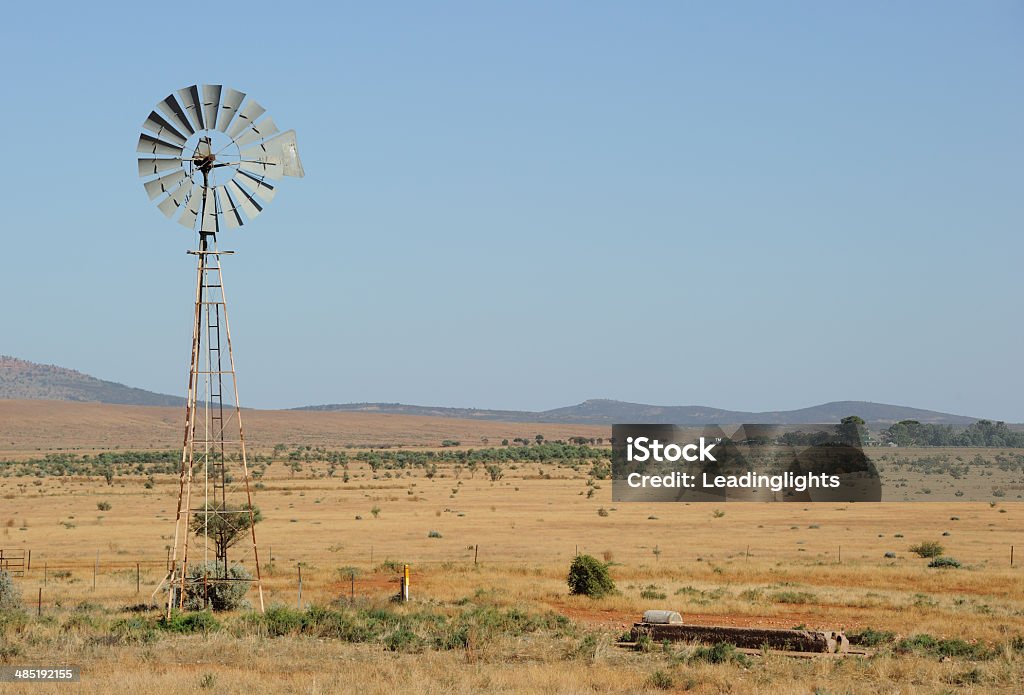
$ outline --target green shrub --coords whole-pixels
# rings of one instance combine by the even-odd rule
[[[179,633],[207,633],[219,630],[222,626],[214,617],[210,611],[203,611],[184,613],[173,613],[169,619],[163,618],[158,622],[158,626],[167,631]]]
[[[927,634],[919,634],[901,640],[896,644],[895,649],[898,653],[913,653],[924,654],[937,657],[959,657],[976,660],[983,660],[992,658],[996,655],[994,650],[981,643],[970,643],[958,638],[945,639],[937,638]]]
[[[110,627],[110,634],[121,644],[149,644],[157,641],[158,636],[151,622],[141,617],[131,617],[115,621]]]
[[[942,556],[932,559],[928,566],[931,568],[961,568],[961,563],[954,558],[946,556]]]
[[[303,631],[306,624],[306,615],[305,613],[279,605],[269,607],[262,616],[257,615],[258,621],[265,629],[267,635],[273,637],[298,634]]]
[[[719,642],[711,646],[700,647],[696,648],[690,656],[690,661],[700,661],[712,664],[721,664],[734,662],[740,665],[747,665],[749,660],[744,654],[738,651],[734,645],[726,642]]]
[[[608,571],[608,566],[590,555],[580,555],[575,558],[571,565],[567,579],[571,595],[583,595],[598,598],[615,591],[615,585]]]
[[[805,604],[814,602],[817,598],[813,593],[801,591],[783,591],[773,595],[773,599],[778,603],[793,604]]]
[[[408,628],[403,625],[400,626],[384,640],[384,645],[389,651],[404,652],[416,652],[423,648],[423,642],[421,638]]]
[[[189,581],[186,582],[184,608],[188,610],[202,610],[209,608],[215,611],[231,610],[246,606],[245,597],[250,587],[251,574],[241,565],[233,565],[227,569],[227,581],[210,580],[225,576],[223,562],[211,561],[206,563],[197,563],[189,566]]]
[[[846,634],[850,644],[871,647],[875,647],[887,643],[891,643],[895,638],[895,632],[876,630],[870,627],[867,627],[860,631]]]
[[[652,688],[667,690],[671,690],[675,685],[673,677],[667,672],[661,670],[657,670],[650,674],[648,681]]]
[[[0,571],[0,613],[7,612],[19,612],[25,609],[22,602],[20,588],[14,583],[10,574],[4,571]]]
[[[641,598],[651,600],[663,600],[667,598],[667,594],[661,591],[657,586],[652,584],[643,589],[640,593]]]
[[[926,541],[910,547],[910,552],[912,552],[923,558],[933,558],[941,556],[944,552],[944,548],[940,543],[932,541]]]
[[[112,507],[110,503],[105,501],[100,501],[102,502],[97,502],[97,509],[101,511],[109,511]]]

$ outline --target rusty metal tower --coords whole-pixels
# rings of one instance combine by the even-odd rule
[[[270,180],[304,175],[298,155],[294,130],[281,133],[262,107],[243,93],[217,85],[192,85],[165,97],[146,119],[138,146],[138,170],[148,194],[164,215],[199,233],[198,249],[187,252],[197,257],[193,331],[174,539],[166,576],[154,594],[167,587],[166,611],[210,605],[218,594],[211,585],[245,582],[255,585],[261,611],[264,601],[255,525],[259,514],[253,498],[238,392],[221,258],[234,252],[218,249],[217,237],[222,225],[233,229],[253,220],[277,192]]]

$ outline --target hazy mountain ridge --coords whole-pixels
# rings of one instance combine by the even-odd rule
[[[0,399],[30,399],[104,403],[126,405],[175,406],[184,405],[184,398],[156,393],[114,382],[102,380],[77,371],[53,365],[39,364],[0,354]]]
[[[897,421],[911,419],[930,424],[970,425],[976,418],[909,407],[860,401],[838,401],[795,410],[762,412],[733,411],[703,406],[659,406],[604,399],[592,399],[576,405],[539,412],[418,406],[395,403],[360,403],[305,406],[294,410],[368,412],[532,423],[568,423],[591,424],[640,423],[694,425],[729,423],[789,424],[831,423],[850,415],[858,415],[871,425],[887,426]]]
[[[727,423],[797,424],[837,422],[848,415],[859,415],[871,425],[885,427],[900,420],[912,419],[929,424],[970,425],[976,418],[909,407],[860,401],[839,401],[788,411],[753,412],[728,410],[703,406],[661,406],[626,402],[608,399],[591,399],[578,404],[539,412],[411,405],[399,403],[360,403],[313,405],[291,409],[298,411],[326,411],[413,415],[461,419],[532,423],[608,425],[619,423],[643,423],[697,425]],[[184,404],[184,398],[149,391],[99,379],[77,371],[53,365],[45,365],[7,356],[0,356],[0,400],[22,399],[104,403],[122,405],[179,406]]]

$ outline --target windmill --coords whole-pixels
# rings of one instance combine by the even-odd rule
[[[161,100],[145,120],[138,144],[138,171],[147,194],[165,216],[198,233],[197,264],[193,329],[175,531],[167,572],[157,591],[168,585],[167,613],[200,600],[205,608],[217,594],[216,586],[250,582],[258,589],[260,610],[264,607],[255,524],[258,518],[253,499],[238,392],[220,257],[234,252],[218,250],[217,237],[223,227],[234,229],[252,221],[277,194],[273,183],[284,176],[303,177],[294,130],[281,133],[263,107],[240,91],[218,85],[187,86]],[[248,562],[256,573],[238,570]]]

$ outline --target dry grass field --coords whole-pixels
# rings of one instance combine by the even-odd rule
[[[877,504],[613,504],[610,481],[592,478],[590,462],[505,462],[500,479],[444,462],[430,478],[423,467],[373,470],[355,456],[367,447],[413,450],[437,449],[446,438],[477,449],[516,437],[609,437],[606,428],[462,421],[391,415],[251,411],[245,423],[255,453],[270,457],[274,446],[348,448],[347,482],[313,454],[296,472],[277,459],[267,467],[255,496],[265,518],[257,527],[270,612],[265,618],[246,611],[218,614],[209,623],[161,623],[158,612],[132,609],[148,601],[164,572],[176,504],[177,478],[171,475],[117,474],[109,486],[102,476],[26,476],[17,463],[0,464],[0,548],[7,552],[32,549],[32,569],[17,579],[28,613],[0,618],[0,664],[82,665],[81,684],[6,687],[5,692],[75,691],[80,692],[203,690],[214,692],[462,692],[935,693],[1021,692],[1024,664],[1024,504],[1013,496],[989,502]],[[0,460],[21,461],[52,453],[168,449],[181,445],[178,409],[0,401]],[[638,652],[614,645],[647,608],[672,608],[697,623],[838,629],[875,638],[871,657],[797,659],[770,654],[712,662],[693,646],[669,645]],[[619,592],[599,600],[569,595],[565,577],[577,551],[608,561]],[[963,567],[937,570],[908,549],[919,541],[938,541]],[[412,565],[412,602],[390,603],[403,562]],[[302,610],[298,611],[298,564],[302,564]],[[899,455],[913,458],[924,452],[900,449]],[[1010,545],[1018,555],[1010,568]]]

